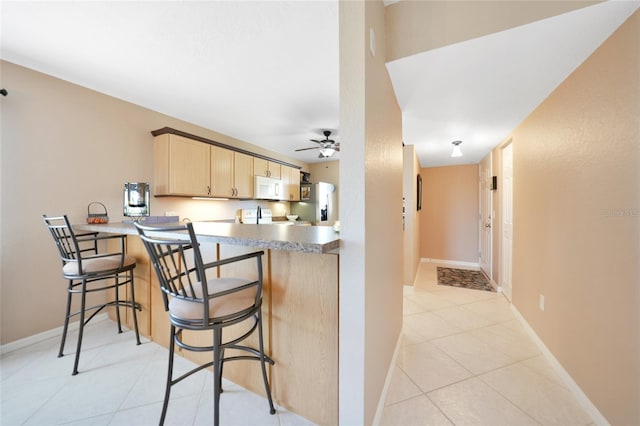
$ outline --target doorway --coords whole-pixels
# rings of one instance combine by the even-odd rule
[[[512,299],[512,274],[513,240],[513,141],[510,139],[502,148],[502,178],[501,203],[502,207],[501,214],[501,256],[500,283],[502,291],[510,302]]]
[[[492,155],[490,154],[480,162],[479,169],[479,202],[480,206],[479,223],[479,261],[480,267],[487,277],[493,280],[492,260],[493,244],[493,234],[492,230],[493,222],[492,179]]]

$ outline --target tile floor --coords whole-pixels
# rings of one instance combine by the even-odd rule
[[[168,355],[168,350],[144,338],[142,346],[136,346],[133,331],[117,334],[114,322],[105,319],[88,325],[85,334],[78,375],[71,377],[73,361],[72,347],[75,343],[76,333],[70,335],[64,357],[57,358],[58,337],[3,355],[0,364],[1,375],[0,426],[25,425],[117,425],[130,426],[157,425],[161,412]],[[221,425],[311,425],[308,421],[280,407],[275,415],[270,415],[268,403],[265,399],[225,380],[222,385],[225,391],[221,398]],[[203,370],[173,387],[165,425],[211,425],[213,421],[213,394],[212,373]],[[176,356],[176,373],[185,372],[193,363]]]
[[[381,420],[381,425],[590,425],[591,420],[556,376],[516,319],[502,294],[440,286],[436,284],[436,265],[422,263],[415,286],[405,288],[404,336]],[[112,322],[105,320],[90,325],[85,335],[79,376],[70,376],[74,356],[56,357],[58,337],[3,355],[0,364],[0,424],[4,426],[21,425],[157,425],[161,409],[166,371],[167,349],[148,341],[137,347],[131,332],[118,335]],[[275,416],[269,415],[267,401],[227,381],[222,399],[221,423],[227,425],[309,425],[306,420],[281,408]],[[201,372],[173,388],[166,425],[203,425],[212,423],[212,374]],[[177,356],[177,369],[187,369],[191,364]]]
[[[512,312],[509,304],[502,294],[437,285],[436,264],[421,263],[414,287],[405,287],[403,337],[381,420],[381,425],[564,425],[591,425],[592,421],[558,377]]]

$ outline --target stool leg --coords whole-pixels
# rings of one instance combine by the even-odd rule
[[[119,275],[116,275],[114,279],[115,281],[115,289],[114,287],[115,295],[115,304],[117,323],[118,329],[118,333],[122,333],[121,321],[119,305]]]
[[[219,357],[221,361],[220,364],[219,383],[220,381],[220,394],[225,392],[222,386],[222,382],[224,369],[224,355],[225,351],[223,346],[220,350],[220,354]],[[220,329],[220,333],[222,334],[222,329]],[[222,336],[220,340],[222,341]]]
[[[73,283],[70,279],[69,286],[67,290],[67,302],[64,323],[63,330],[60,347],[58,357],[62,357],[66,340],[67,335],[71,304],[72,298],[72,287]]]
[[[174,342],[175,336],[175,326],[171,325],[170,333],[169,352],[168,368],[164,399],[162,411],[160,420],[159,425],[162,426],[165,420],[170,394],[172,383],[173,364],[174,358],[174,352],[175,346]]]
[[[136,337],[137,345],[141,344],[139,333],[137,317],[137,312],[136,314],[137,306],[135,301],[134,284],[134,274],[132,269],[129,273],[130,277],[129,283],[130,282],[131,303],[133,314],[133,318],[134,326]]]
[[[269,384],[266,370],[264,348],[263,339],[262,318],[261,309],[258,309],[257,313],[256,313],[258,321],[259,346],[260,360],[263,378],[266,393],[270,408],[270,414],[274,415],[276,411],[273,403]]]
[[[72,375],[78,375],[78,366],[82,343],[85,320],[86,296],[86,280],[82,280],[81,303],[80,314],[79,327],[79,331],[77,345],[75,360]]]
[[[220,402],[222,365],[221,348],[222,339],[221,338],[221,330],[214,326],[213,333],[213,351],[214,393],[214,426],[219,426],[220,409],[219,411]]]

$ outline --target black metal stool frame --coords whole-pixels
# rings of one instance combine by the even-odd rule
[[[48,217],[43,214],[43,219],[53,238],[62,260],[64,278],[68,280],[66,309],[62,335],[58,357],[63,356],[70,319],[79,315],[79,330],[74,364],[72,375],[77,375],[84,332],[84,327],[103,309],[111,306],[115,307],[118,333],[122,333],[120,307],[132,308],[135,333],[137,346],[141,344],[138,327],[136,310],[141,310],[141,305],[135,302],[134,277],[133,270],[136,266],[136,262],[125,264],[125,235],[100,235],[96,232],[76,234],[70,224],[67,216]],[[85,264],[98,260],[119,255],[119,259],[112,268],[88,272],[83,267],[83,259]],[[114,299],[108,302],[86,307],[86,295],[90,293],[106,291],[114,289]],[[121,252],[116,254],[110,253],[98,254],[98,240],[121,239]],[[121,300],[119,294],[119,287],[129,284],[130,300]],[[79,310],[72,313],[71,306],[74,293],[81,296],[81,305]],[[77,273],[64,272],[64,266],[72,262],[77,264]],[[112,284],[96,286],[91,284],[95,282],[113,280]],[[90,316],[86,319],[86,312],[92,312]]]
[[[263,251],[236,256],[204,264],[192,224],[168,227],[145,226],[137,223],[135,225],[149,253],[161,287],[165,309],[169,312],[170,326],[169,360],[166,386],[160,425],[164,424],[170,396],[171,387],[195,373],[209,367],[213,367],[214,379],[214,425],[219,425],[219,410],[223,367],[226,362],[241,360],[260,360],[263,380],[271,414],[276,412],[273,403],[266,370],[266,362],[274,366],[274,361],[264,353],[262,322],[262,290],[263,280],[262,261]],[[244,284],[228,289],[219,291],[215,291],[215,280],[207,279],[206,270],[256,258],[257,280],[247,280]],[[248,308],[222,316],[212,316],[209,311],[209,304],[212,300],[234,294],[256,286],[255,302]],[[212,351],[213,360],[201,365],[173,379],[173,363],[176,346],[186,350],[198,352]],[[201,305],[202,316],[198,318],[186,318],[175,315],[170,311],[170,298],[183,300]],[[194,346],[184,342],[181,335],[184,330],[212,331],[213,335],[213,346]],[[230,341],[224,342],[222,338],[223,328],[248,320],[254,321],[249,330],[240,336]],[[239,344],[257,330],[260,348],[256,349]],[[250,353],[247,355],[224,357],[225,349],[235,349]],[[199,285],[202,289],[202,295],[197,296]]]

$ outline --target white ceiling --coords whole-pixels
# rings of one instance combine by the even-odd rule
[[[640,6],[637,1],[610,1],[479,38],[403,58],[387,64],[398,101],[403,112],[403,136],[405,144],[415,145],[422,167],[478,163],[491,149],[506,139],[517,126],[610,35]],[[453,140],[460,140],[464,157],[450,158]]]
[[[315,146],[308,139],[322,139],[322,130],[330,130],[345,150],[349,144],[339,136],[338,2],[334,0],[320,1],[97,2],[1,1],[1,58],[310,163],[319,161],[316,150],[297,152],[293,150]],[[423,167],[477,162],[500,141],[639,6],[637,2],[615,0],[499,33],[394,61],[387,64],[403,114],[403,136],[405,143],[415,145]],[[464,156],[454,163],[449,156],[452,140],[461,139]]]

